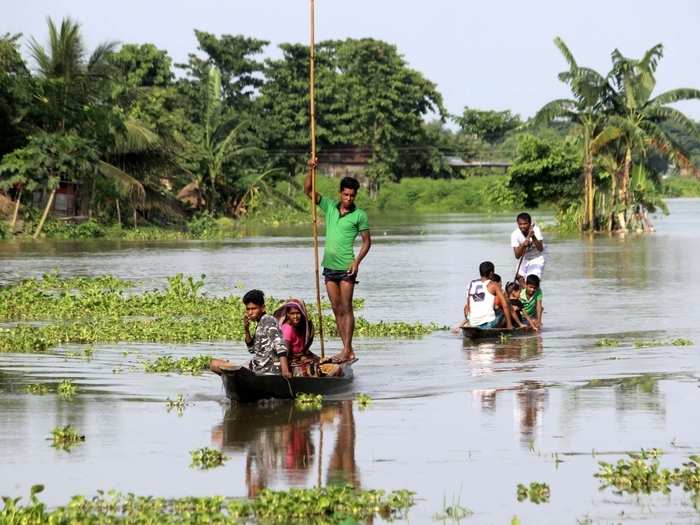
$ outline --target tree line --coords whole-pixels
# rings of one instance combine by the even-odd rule
[[[126,222],[177,222],[194,215],[241,217],[262,206],[285,200],[278,181],[294,183],[308,162],[308,46],[291,43],[280,45],[280,58],[262,58],[269,42],[241,35],[217,35],[195,30],[198,47],[183,64],[175,64],[167,52],[151,44],[105,42],[87,51],[77,22],[67,18],[58,23],[47,19],[47,40],[28,39],[29,62],[21,55],[22,35],[0,36],[0,189],[37,222],[39,232],[61,180],[78,183],[89,215],[100,220]],[[629,228],[633,217],[656,204],[653,190],[669,160],[679,167],[695,169],[691,149],[700,150],[695,123],[667,104],[699,96],[697,90],[676,90],[653,97],[655,71],[663,49],[658,45],[637,61],[613,52],[613,70],[604,76],[577,64],[562,41],[556,40],[570,67],[559,78],[570,86],[574,98],[548,103],[534,118],[525,122],[509,111],[487,111],[466,107],[460,116],[449,115],[435,84],[411,68],[394,45],[370,38],[323,41],[317,45],[316,60],[319,154],[348,146],[363,148],[370,153],[365,175],[372,186],[409,177],[444,178],[462,175],[449,158],[513,161],[509,186],[526,197],[527,204],[555,203],[584,229]],[[41,191],[42,209],[33,209],[31,195]]]

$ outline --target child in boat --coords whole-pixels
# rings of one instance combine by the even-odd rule
[[[252,372],[257,374],[274,375],[281,375],[286,378],[292,377],[287,358],[287,348],[283,337],[276,319],[272,316],[266,313],[264,292],[258,290],[250,290],[242,297],[246,312],[243,318],[243,324],[245,340],[249,352],[254,355],[248,366]],[[214,359],[210,363],[210,370],[220,375],[222,368],[228,368],[234,366],[228,360]],[[257,323],[254,335],[250,334],[250,321]]]
[[[288,350],[288,358],[291,371],[293,377],[306,377],[335,376],[340,375],[340,366],[332,363],[320,363],[320,358],[310,351],[314,336],[313,324],[308,315],[306,307],[303,301],[296,299],[290,299],[274,313],[274,317],[278,320],[283,337]]]
[[[520,294],[520,300],[523,305],[523,312],[527,314],[530,318],[530,324],[536,329],[540,329],[542,325],[543,307],[543,293],[540,287],[540,280],[537,275],[531,274],[526,277],[525,282],[525,287]]]
[[[506,295],[509,301],[511,308],[511,316],[516,324],[521,328],[527,324],[531,326],[536,330],[537,330],[532,321],[532,319],[524,309],[522,301],[520,300],[521,288],[517,281],[506,284]]]

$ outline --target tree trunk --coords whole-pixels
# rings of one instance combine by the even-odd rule
[[[42,230],[50,209],[53,203],[54,198],[57,190],[55,187],[50,194],[45,208],[39,223],[35,232],[33,235],[33,239],[37,239],[40,234]]]
[[[631,154],[631,148],[627,146],[626,150],[620,187],[620,202],[622,205],[622,210],[618,213],[620,226],[624,231],[627,227],[626,218],[627,211],[630,207],[629,196],[629,183],[632,159]]]
[[[17,197],[13,214],[13,217],[11,223],[11,230],[14,231],[14,229],[16,222],[20,205],[23,190],[24,189],[20,188]]]
[[[584,161],[584,171],[583,175],[584,189],[584,208],[583,229],[585,232],[594,228],[593,219],[593,186],[592,182],[593,168],[592,158],[589,152],[586,152],[586,158]]]
[[[122,225],[122,221],[120,207],[119,199],[115,199],[116,206],[116,210],[118,223],[121,228]]]
[[[138,228],[137,227],[137,211],[135,207],[133,209],[133,221],[134,229]]]

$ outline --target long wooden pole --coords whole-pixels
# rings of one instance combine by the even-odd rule
[[[309,166],[312,185],[312,222],[313,242],[315,269],[316,298],[318,318],[318,327],[321,358],[325,357],[325,352],[323,328],[323,316],[321,304],[318,240],[317,208],[316,203],[317,198],[316,193],[316,163],[317,159],[316,142],[315,85],[315,0],[310,0],[310,49],[309,82],[310,114],[311,159]]]

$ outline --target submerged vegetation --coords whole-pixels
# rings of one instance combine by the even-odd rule
[[[67,379],[60,382],[57,388],[57,394],[61,397],[66,399],[70,399],[77,394],[77,387],[71,380]]]
[[[16,327],[0,329],[0,352],[43,352],[58,345],[71,343],[92,345],[107,342],[151,342],[180,343],[204,341],[241,341],[244,337],[242,326],[237,320],[242,318],[245,309],[238,296],[213,297],[202,293],[206,277],[194,278],[179,274],[168,279],[167,288],[137,292],[131,289],[134,283],[117,279],[111,276],[69,278],[64,279],[52,272],[38,279],[28,279],[0,289],[0,320],[11,321],[67,321],[43,326],[20,324]],[[371,337],[413,337],[427,334],[440,327],[434,324],[395,322],[382,322],[372,323],[358,316],[355,335]],[[176,360],[168,355],[143,365],[147,371],[164,372],[197,373],[207,366],[206,356]],[[336,325],[332,315],[324,315],[324,332],[331,336],[336,336]],[[272,310],[282,301],[270,299],[267,306]],[[87,356],[91,353],[84,351],[80,355]]]
[[[24,392],[35,395],[46,395],[51,391],[48,385],[44,384],[28,384],[23,389]]]
[[[213,356],[201,355],[190,357],[183,357],[176,359],[169,355],[157,357],[154,361],[143,363],[144,371],[151,373],[165,373],[176,372],[180,374],[199,375],[208,368]]]
[[[548,484],[540,482],[532,482],[528,485],[518,483],[516,491],[517,500],[520,502],[528,500],[536,504],[545,503],[549,502],[550,494],[550,488]]]
[[[360,409],[362,410],[368,407],[372,404],[372,398],[368,395],[363,393],[359,393],[356,397],[356,400]]]
[[[323,407],[323,395],[319,394],[313,394],[301,393],[296,396],[294,401],[296,407],[302,410],[317,410]]]
[[[23,505],[19,499],[3,498],[4,505],[0,512],[0,522],[6,525],[42,525],[49,523],[68,525],[91,524],[119,524],[142,525],[163,524],[173,525],[218,524],[261,524],[276,525],[318,523],[330,525],[356,523],[360,520],[371,522],[375,516],[388,520],[405,517],[408,511],[414,505],[413,492],[400,490],[387,493],[381,490],[362,490],[347,486],[333,486],[309,489],[291,489],[287,491],[274,491],[264,488],[254,499],[246,500],[227,498],[220,496],[168,499],[150,496],[125,495],[115,491],[99,492],[95,497],[75,496],[66,504],[51,510],[35,496],[45,488],[37,484],[31,490],[29,501]]]

